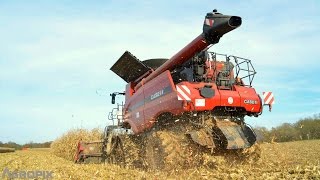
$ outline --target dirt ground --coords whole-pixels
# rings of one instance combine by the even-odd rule
[[[231,162],[222,157],[208,158],[207,164],[200,167],[195,167],[187,170],[175,169],[164,171],[158,171],[148,172],[137,169],[128,169],[119,167],[115,165],[106,164],[102,165],[96,164],[75,164],[72,162],[56,156],[51,153],[49,149],[44,149],[21,151],[17,151],[13,153],[4,153],[0,154],[0,179],[8,179],[2,175],[5,168],[11,171],[33,171],[37,170],[44,171],[53,171],[53,179],[320,179],[320,140],[311,140],[309,141],[302,141],[285,143],[269,144],[261,144],[262,156],[260,160],[256,162],[244,164],[240,164],[237,162]]]

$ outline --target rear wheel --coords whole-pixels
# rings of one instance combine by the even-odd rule
[[[249,148],[242,150],[241,155],[246,162],[254,162],[258,161],[261,157],[261,148],[259,144],[257,143],[256,143]]]

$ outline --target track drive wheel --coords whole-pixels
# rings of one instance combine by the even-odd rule
[[[142,143],[141,138],[128,135],[125,135],[121,137],[121,138],[123,146],[125,161],[126,167],[133,168],[142,168],[143,164],[142,154],[141,153]]]
[[[151,132],[147,137],[145,143],[145,156],[146,166],[150,169],[156,170],[157,169],[168,169],[187,168],[196,166],[202,163],[202,152],[200,148],[188,138],[185,134],[181,132],[177,132],[166,130]]]
[[[259,160],[261,156],[261,148],[259,144],[257,143],[254,144],[249,148],[242,150],[241,154],[245,161],[248,162],[255,162]]]
[[[123,145],[121,139],[117,136],[116,136],[112,138],[111,148],[111,152],[110,153],[107,157],[106,159],[108,163],[114,164],[122,166],[126,165],[125,164],[125,158],[123,149]]]
[[[245,149],[241,149],[233,151],[230,151],[227,153],[225,155],[226,160],[230,163],[240,164],[249,163],[255,163],[260,159],[261,155],[261,149],[259,144],[257,143],[256,143],[250,147]]]
[[[164,168],[165,164],[164,160],[165,156],[165,152],[160,138],[157,132],[152,132],[145,140],[145,164],[148,169],[153,170],[159,170]]]

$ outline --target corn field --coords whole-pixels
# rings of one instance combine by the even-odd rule
[[[212,159],[208,158],[208,162],[202,166],[183,170],[175,169],[163,171],[154,171],[150,172],[138,169],[134,169],[122,168],[118,166],[109,164],[75,164],[68,158],[58,157],[52,149],[32,149],[24,151],[17,151],[13,153],[0,153],[0,171],[6,168],[12,171],[26,171],[30,170],[53,171],[53,178],[56,179],[142,179],[320,179],[320,140],[311,140],[309,141],[300,141],[284,143],[264,144],[261,145],[262,153],[261,159],[255,162],[240,164],[242,163],[229,161],[221,157],[216,157]],[[7,177],[0,176],[5,179]]]

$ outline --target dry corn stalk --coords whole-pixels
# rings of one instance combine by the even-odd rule
[[[54,141],[51,145],[52,152],[56,155],[65,159],[73,161],[75,157],[75,154],[77,149],[77,145],[79,141],[85,141],[85,142],[89,141],[93,141],[100,140],[102,135],[102,130],[96,128],[91,130],[81,129],[77,129],[71,130],[66,133],[59,138]]]

